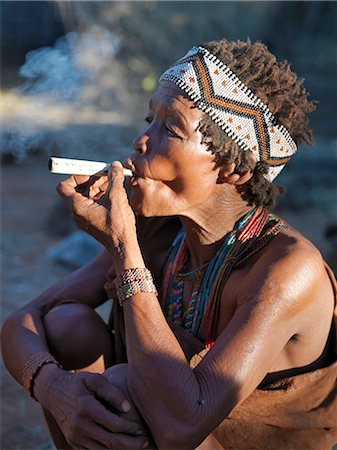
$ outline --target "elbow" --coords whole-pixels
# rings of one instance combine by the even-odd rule
[[[152,402],[150,411],[148,408],[148,398],[144,393],[144,384],[139,384],[137,378],[131,377],[129,370],[128,385],[128,390],[129,394],[148,426],[157,448],[164,449],[186,450],[196,448],[202,442],[204,438],[201,434],[202,430],[202,422],[204,422],[200,416],[184,414],[180,409],[174,414],[164,407],[162,402]]]
[[[157,447],[161,449],[169,449],[182,450],[193,449],[199,446],[212,431],[216,427],[214,414],[208,405],[201,401],[195,401],[196,395],[200,399],[200,394],[190,389],[188,399],[184,402],[176,396],[167,395],[165,390],[156,390],[163,395],[153,395],[151,405],[149,405],[149,395],[155,391],[152,383],[153,379],[148,380],[143,378],[139,378],[129,365],[128,370],[128,390],[129,394],[147,425]]]
[[[17,317],[17,312],[13,312],[10,316],[6,318],[2,326],[1,331],[0,338],[1,344],[1,348],[5,347],[8,340],[8,336],[11,334],[11,330],[16,327]]]
[[[180,450],[194,449],[204,442],[207,437],[213,432],[220,422],[218,416],[208,408],[203,407],[195,409],[194,414],[186,412],[185,418],[181,414],[177,417],[168,416],[164,422],[165,426],[158,427],[159,433],[152,433],[156,444],[159,448]],[[222,448],[217,445],[213,446],[214,445],[213,441],[207,441],[207,444],[205,448]],[[152,430],[151,423],[148,427]],[[160,423],[163,424],[163,419]]]
[[[0,337],[1,347],[2,353],[4,356],[9,352],[13,351],[13,344],[16,340],[16,336],[19,334],[21,329],[24,328],[37,335],[37,331],[34,323],[33,316],[31,312],[22,308],[15,311],[8,316],[2,325]]]
[[[10,351],[11,344],[13,333],[14,333],[17,326],[17,312],[15,312],[10,315],[4,322],[1,329],[0,340],[1,346],[1,350],[5,364],[6,364],[6,362],[7,356]]]

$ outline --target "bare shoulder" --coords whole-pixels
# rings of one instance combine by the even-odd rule
[[[238,303],[252,302],[259,309],[273,312],[276,319],[288,324],[296,335],[317,337],[322,336],[323,341],[330,328],[334,305],[334,294],[324,261],[318,249],[297,231],[290,227],[286,227],[283,231],[270,242],[251,266],[242,284],[238,297]]]
[[[261,300],[269,298],[271,293],[275,294],[276,290],[279,294],[284,293],[280,298],[289,297],[300,300],[307,298],[310,292],[312,295],[313,290],[319,290],[322,285],[328,278],[325,267],[324,261],[320,252],[315,246],[296,230],[287,226],[280,234],[272,239],[252,265],[249,271],[246,281],[251,285],[252,281],[260,294],[262,288],[264,295],[260,295]]]
[[[271,240],[267,248],[267,252],[279,251],[283,249],[282,255],[285,254],[292,256],[301,253],[302,256],[307,255],[309,259],[314,258],[312,259],[318,263],[323,263],[322,257],[320,252],[315,245],[306,238],[298,231],[289,225],[287,224],[283,229],[275,238]]]

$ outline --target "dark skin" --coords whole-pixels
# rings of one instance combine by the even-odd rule
[[[332,289],[319,252],[295,230],[287,228],[241,268],[232,273],[223,290],[216,343],[195,369],[191,370],[179,341],[165,320],[157,298],[154,294],[139,293],[125,302],[123,307],[127,340],[128,366],[126,378],[129,401],[134,403],[145,420],[158,448],[194,448],[204,441],[221,420],[250,395],[267,375],[312,364],[322,367],[325,358],[320,358],[330,329],[334,299]],[[192,270],[209,261],[220,246],[224,236],[241,216],[250,210],[242,195],[245,183],[251,176],[251,171],[238,176],[233,164],[215,167],[214,158],[202,142],[198,129],[201,113],[174,84],[161,83],[151,102],[146,130],[135,140],[135,154],[127,163],[136,175],[132,183],[131,210],[123,184],[121,163],[112,164],[108,184],[105,177],[95,181],[90,192],[81,189],[87,178],[73,176],[59,185],[59,192],[74,214],[77,225],[102,243],[107,251],[93,266],[97,272],[93,280],[93,290],[112,260],[117,274],[130,267],[152,267],[151,257],[144,261],[137,238],[134,211],[145,216],[179,215],[185,230],[189,251],[188,269]],[[26,360],[39,350],[47,348],[40,320],[42,314],[63,301],[62,291],[49,305],[45,296],[28,309],[39,332],[29,337],[28,332],[33,326],[31,322],[14,327],[8,325],[6,334],[10,339],[12,348],[20,346],[19,362],[6,355],[6,364],[19,381]],[[75,433],[69,435],[61,419],[70,411],[76,411],[76,399],[69,388],[68,407],[64,406],[66,377],[87,376],[82,374],[68,375],[54,365],[43,367],[36,380],[35,394],[43,406],[55,416],[62,430],[75,447],[83,445],[75,442]],[[123,419],[121,408],[125,386],[118,386],[119,399],[116,390],[108,397],[116,409],[114,416]],[[92,417],[87,416],[85,431],[89,437],[84,447],[90,448],[90,439],[102,442],[93,430]],[[185,286],[184,305],[188,303],[190,286]],[[91,304],[93,298],[86,289],[82,296]],[[118,426],[107,428],[113,436]],[[69,278],[66,291],[76,279]],[[77,280],[89,273],[84,269]],[[102,198],[99,194],[100,190],[107,193]],[[120,430],[131,434],[130,429]]]

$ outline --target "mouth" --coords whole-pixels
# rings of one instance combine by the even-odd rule
[[[131,170],[134,175],[136,171],[136,168],[134,164],[134,163],[131,158],[129,158],[125,160],[123,164],[124,167],[129,169]]]
[[[136,166],[131,158],[128,158],[124,163],[124,167],[130,169],[133,175],[132,176],[129,180],[129,182],[131,186],[135,186],[137,184],[137,180],[141,177]]]

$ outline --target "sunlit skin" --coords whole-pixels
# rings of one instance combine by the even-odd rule
[[[136,212],[146,216],[171,215],[179,214],[185,216],[193,216],[209,209],[209,202],[213,202],[218,193],[217,186],[218,170],[215,171],[214,156],[202,142],[202,135],[198,130],[201,117],[201,113],[186,96],[181,95],[177,96],[177,88],[171,83],[163,82],[150,101],[150,106],[146,118],[148,124],[144,130],[134,141],[135,154],[127,161],[136,174],[135,179],[131,182],[132,188],[131,204]],[[184,117],[187,109],[189,113],[189,121]]]
[[[277,380],[277,372],[309,365],[312,370],[324,365],[326,355],[322,354],[331,325],[334,299],[332,289],[321,257],[317,249],[296,231],[288,227],[255,256],[231,274],[223,289],[216,344],[194,370],[190,368],[179,341],[179,333],[174,334],[167,324],[156,295],[140,292],[123,304],[127,341],[128,365],[112,367],[107,375],[114,390],[108,396],[110,404],[115,406],[115,415],[109,419],[115,424],[107,430],[112,442],[116,432],[137,439],[136,432],[143,430],[141,418],[135,413],[134,404],[148,426],[158,448],[194,448],[204,441],[204,448],[216,448],[216,443],[209,441],[208,435],[233,409],[252,393],[266,376]],[[122,165],[118,162],[112,163],[108,184],[106,178],[97,179],[89,190],[83,187],[89,177],[71,177],[60,184],[58,191],[71,210],[79,227],[92,235],[105,246],[106,250],[96,261],[76,275],[70,276],[62,289],[59,285],[28,306],[39,335],[27,337],[16,321],[16,337],[8,324],[6,334],[14,347],[20,343],[22,350],[17,363],[6,354],[6,363],[18,380],[25,361],[38,350],[47,348],[43,337],[42,314],[65,302],[65,295],[74,302],[96,305],[102,292],[98,287],[112,262],[117,274],[130,267],[145,267],[158,272],[158,261],[164,260],[165,251],[147,255],[145,264],[137,238],[134,211],[145,216],[164,216],[179,215],[186,232],[189,253],[188,268],[193,269],[209,261],[220,246],[225,235],[239,218],[251,209],[242,196],[245,182],[252,176],[250,171],[238,176],[233,164],[215,167],[214,157],[202,140],[199,128],[201,113],[176,85],[166,82],[161,84],[151,100],[146,118],[147,126],[134,142],[134,152],[126,162],[135,175],[131,183],[131,207],[123,185]],[[54,364],[42,368],[36,379],[35,393],[41,404],[55,416],[62,432],[74,442],[76,433],[61,421],[70,411],[77,410],[77,402],[69,387],[68,377],[87,376],[83,374],[67,375]],[[94,420],[90,412],[91,401],[87,396],[76,427],[87,440],[77,444],[86,446],[93,440],[106,443],[93,423],[101,413],[96,404]],[[132,429],[121,407],[124,398],[131,406],[129,419],[141,427]],[[188,303],[191,286],[186,284],[183,303]],[[163,237],[159,235],[147,244],[155,247]],[[139,448],[144,441],[133,440],[134,448]],[[71,378],[74,386],[78,378]]]
[[[126,165],[135,171],[136,177],[131,183],[132,188],[131,205],[137,213],[147,216],[162,216],[177,215],[181,216],[186,230],[190,230],[187,237],[190,241],[191,260],[191,268],[200,266],[211,259],[223,237],[233,226],[237,219],[251,209],[238,195],[237,188],[233,183],[237,179],[237,175],[233,173],[235,166],[231,165],[221,168],[216,168],[214,156],[203,142],[199,129],[201,118],[201,112],[178,87],[168,82],[162,82],[151,100],[146,118],[148,125],[134,141],[135,154],[126,161]],[[200,248],[194,253],[194,246],[200,244]],[[248,173],[245,177],[246,181],[252,175]],[[224,212],[228,213],[225,221]]]

